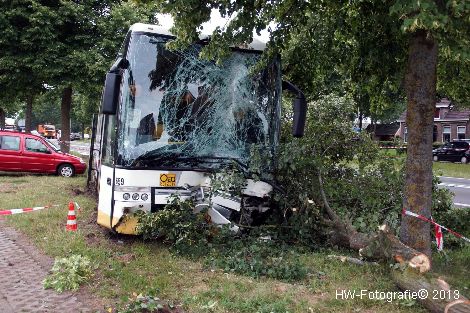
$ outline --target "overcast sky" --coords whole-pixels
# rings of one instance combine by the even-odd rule
[[[210,34],[218,26],[223,26],[227,23],[228,19],[221,17],[218,10],[213,9],[211,13],[211,20],[203,24],[203,34]],[[168,14],[157,14],[157,18],[161,26],[168,27],[168,28],[173,26],[173,21],[172,17]],[[266,29],[261,32],[261,36],[258,36],[255,32],[253,33],[254,37],[266,43],[269,39],[269,33]]]

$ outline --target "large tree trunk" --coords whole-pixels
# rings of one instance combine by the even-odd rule
[[[70,86],[64,89],[63,91],[61,103],[61,150],[66,153],[70,153],[70,116],[72,97],[72,87]]]
[[[31,93],[27,98],[26,100],[25,117],[25,132],[29,133],[32,129],[32,109],[33,105],[34,97]]]
[[[5,127],[5,112],[3,108],[0,108],[0,129],[4,129]]]
[[[432,196],[432,145],[433,123],[436,98],[436,74],[438,51],[437,43],[428,31],[417,31],[410,37],[407,71],[405,77],[405,86],[407,98],[407,112],[406,121],[408,133],[408,141],[406,165],[406,173],[403,205],[406,209],[429,218],[431,214]],[[403,243],[431,257],[431,251],[430,224],[410,216],[403,216],[400,231],[400,238]]]

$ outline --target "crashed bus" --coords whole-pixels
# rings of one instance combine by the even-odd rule
[[[265,156],[261,160],[261,167],[267,175],[274,170],[275,162],[274,157],[279,141],[281,117],[281,96],[283,89],[293,93],[293,136],[302,137],[306,114],[306,103],[303,93],[295,86],[281,79],[280,58],[275,58],[263,69],[257,72],[252,71],[266,45],[258,40],[241,47],[231,47],[231,55],[220,64],[199,58],[199,53],[209,38],[204,38],[182,51],[173,51],[166,48],[166,44],[175,37],[163,27],[138,23],[131,26],[118,57],[106,77],[100,113],[94,123],[90,156],[89,181],[95,184],[98,195],[97,223],[122,234],[136,234],[137,220],[133,213],[140,211],[151,213],[157,212],[165,206],[171,196],[176,194],[182,199],[192,199],[199,209],[204,208],[214,224],[231,224],[235,230],[242,214],[257,215],[268,210],[274,183],[263,179],[264,175],[254,180],[249,170],[253,148],[262,150]],[[234,166],[242,172],[246,180],[241,195],[211,192],[211,179],[218,173]]]

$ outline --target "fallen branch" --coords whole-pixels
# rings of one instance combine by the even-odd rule
[[[390,230],[386,225],[381,226],[376,234],[372,236],[357,232],[350,221],[341,219],[331,207],[324,191],[321,172],[319,169],[318,178],[323,207],[330,219],[329,225],[331,229],[330,234],[331,243],[351,249],[358,250],[361,256],[368,259],[379,260],[400,265],[392,267],[391,274],[396,284],[400,289],[418,294],[419,292],[427,294],[427,297],[421,297],[417,299],[423,306],[432,312],[459,313],[470,312],[470,301],[461,295],[458,290],[452,289],[442,278],[434,278],[427,274],[431,268],[431,262],[428,256],[402,243]],[[363,261],[358,259],[339,256],[331,256],[334,258],[338,258],[344,262],[347,261],[356,264],[363,265]]]
[[[362,266],[367,265],[378,265],[378,263],[374,262],[363,261],[363,260],[357,258],[345,256],[331,255],[326,256],[330,259],[337,259],[344,263],[344,262],[348,262],[353,264]]]

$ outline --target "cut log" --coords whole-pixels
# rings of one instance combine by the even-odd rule
[[[402,243],[390,230],[386,225],[382,225],[379,228],[378,234],[374,236],[369,245],[364,248],[359,250],[360,255],[372,259],[394,261],[392,262],[402,264],[418,270],[421,274],[429,271],[431,267],[431,261],[425,254],[421,253]]]
[[[429,275],[424,275],[411,268],[404,269],[406,270],[396,269],[391,272],[393,278],[398,287],[403,290],[407,290],[418,293],[419,298],[417,300],[425,307],[432,312],[465,313],[470,313],[470,301],[461,295],[459,291],[451,288],[445,281],[440,278],[429,277]]]

